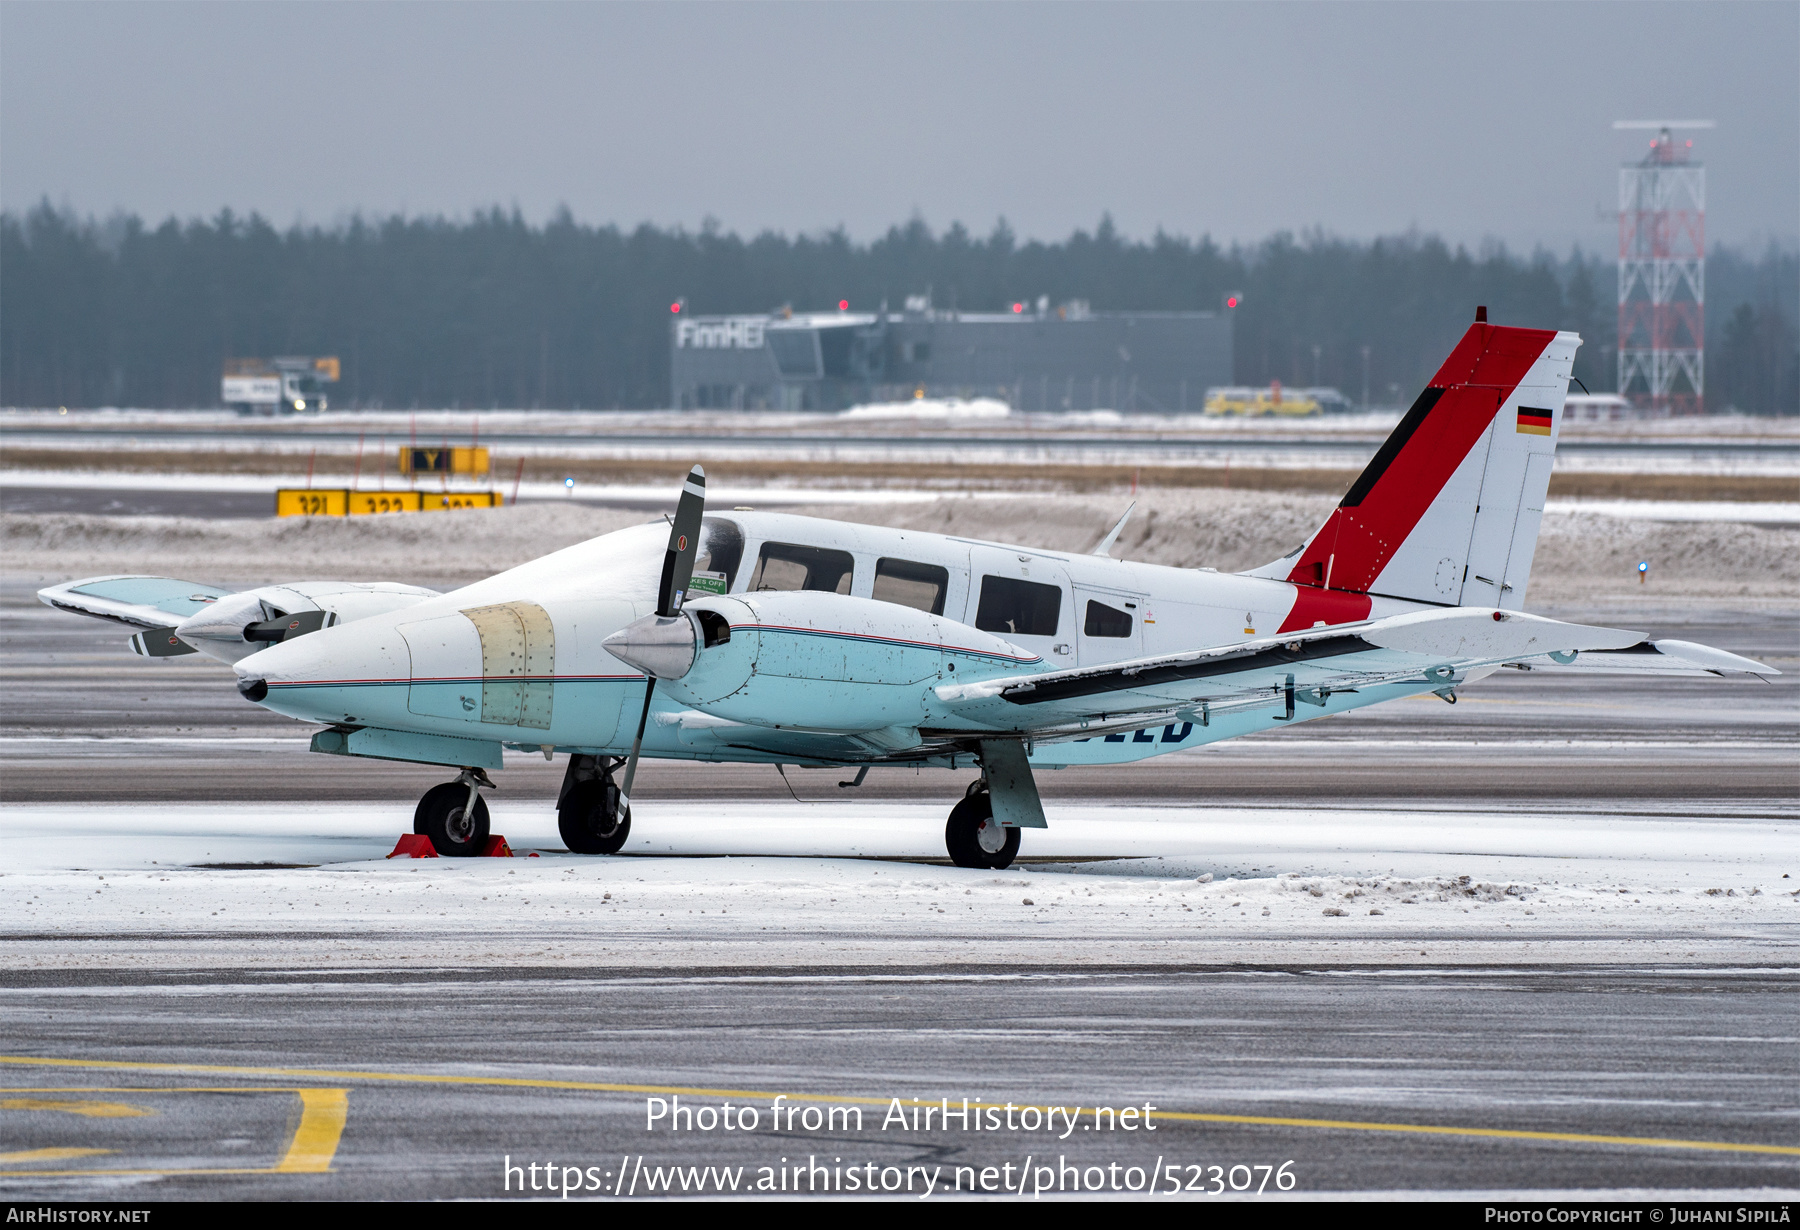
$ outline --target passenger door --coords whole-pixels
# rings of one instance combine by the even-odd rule
[[[970,550],[971,575],[965,622],[1038,654],[1055,669],[1074,666],[1078,630],[1068,574],[1062,564],[1053,558],[975,545]]]
[[[1089,666],[1139,657],[1143,654],[1143,620],[1147,602],[1144,595],[1076,585],[1072,590],[1075,616],[1079,622],[1077,661],[1080,666]]]

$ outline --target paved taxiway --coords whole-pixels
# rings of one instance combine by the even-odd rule
[[[1024,977],[1006,975],[1003,939],[981,966],[901,976],[824,969],[798,976],[711,970],[622,977],[605,970],[391,970],[344,973],[11,976],[0,998],[0,1027],[12,1055],[207,1066],[189,1071],[0,1065],[4,1103],[104,1103],[148,1114],[3,1110],[7,1149],[108,1149],[32,1170],[253,1171],[156,1177],[20,1176],[0,1180],[9,1196],[434,1197],[501,1195],[503,1160],[598,1168],[611,1182],[622,1164],[762,1167],[817,1157],[827,1165],[1020,1167],[1024,1162],[1129,1167],[1270,1165],[1291,1161],[1297,1190],[1794,1187],[1800,981],[1790,970],[1462,970],[1228,969],[1034,970]],[[1090,1107],[1136,1105],[1226,1121],[1160,1118],[1155,1132],[1102,1131],[977,1133],[880,1129],[889,1098]],[[282,1086],[348,1090],[329,1173],[266,1173],[294,1155],[298,1095]],[[645,1132],[646,1098],[680,1089],[690,1104],[761,1106],[757,1131]],[[862,1100],[862,1127],[773,1132],[768,1108],[777,1092],[804,1106],[812,1094]],[[548,1087],[549,1081],[648,1087],[646,1092]],[[1242,1118],[1322,1120],[1363,1126],[1247,1124]],[[1579,1138],[1659,1138],[1679,1145]]]
[[[502,1195],[502,1158],[590,1167],[611,1183],[622,1162],[756,1167],[813,1156],[881,1167],[1034,1164],[1293,1165],[1298,1191],[1794,1187],[1800,1183],[1800,987],[1794,927],[1756,901],[1755,923],[1634,914],[1625,897],[1600,920],[1500,931],[1504,902],[1456,919],[1456,935],[1401,917],[1319,919],[1318,901],[1288,893],[1314,930],[1263,934],[1224,899],[1176,945],[1156,941],[1149,880],[1130,918],[1094,927],[1027,920],[1011,882],[985,887],[995,906],[925,926],[907,904],[849,932],[827,914],[779,940],[754,926],[776,919],[537,916],[528,896],[502,926],[470,879],[459,911],[420,910],[373,925],[318,917],[198,915],[159,927],[69,905],[10,917],[0,989],[0,1051],[62,1066],[0,1064],[1,1190],[16,1197]],[[1657,827],[1766,824],[1770,847],[1795,851],[1800,645],[1793,615],[1721,607],[1558,612],[1715,644],[1788,670],[1774,682],[1579,680],[1505,674],[1471,688],[1458,706],[1408,701],[1134,767],[1044,774],[1051,810],[1080,800],[1257,808],[1477,812],[1498,804],[1547,816],[1627,816],[1647,843]],[[403,807],[444,773],[310,756],[301,728],[238,699],[222,666],[131,658],[118,630],[40,608],[22,583],[0,591],[0,776],[7,804],[290,803],[336,799]],[[569,1088],[565,1083],[866,1099],[863,1131],[645,1134],[644,1091]],[[1140,1105],[1216,1119],[1167,1119],[1153,1134],[881,1132],[885,1098]],[[772,769],[653,764],[639,780],[643,831],[660,805],[789,797]],[[965,775],[877,769],[854,795],[823,770],[789,774],[802,798],[950,801]],[[329,870],[184,870],[190,897],[295,875],[355,902],[372,890]],[[562,767],[521,756],[500,777],[508,806],[535,799],[547,814]],[[38,894],[143,892],[110,878],[94,887],[44,879]],[[207,1071],[68,1066],[86,1062],[209,1065]],[[419,864],[423,880],[506,870]],[[563,858],[523,865],[545,892]],[[935,894],[965,872],[919,867]],[[639,897],[652,861],[622,862]],[[1028,892],[1064,876],[1033,866]]]

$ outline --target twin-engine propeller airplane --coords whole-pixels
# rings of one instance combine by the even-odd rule
[[[233,664],[243,696],[281,714],[327,726],[311,738],[314,752],[446,765],[461,772],[420,799],[414,825],[445,856],[479,853],[488,840],[488,807],[480,795],[507,748],[570,758],[557,806],[561,835],[573,852],[616,853],[631,830],[631,790],[639,757],[854,768],[858,784],[872,765],[979,767],[980,775],[949,814],[945,845],[958,866],[1003,868],[1017,855],[1022,828],[1046,828],[1034,768],[1123,763],[1392,699],[1434,693],[1453,703],[1459,688],[1499,669],[1710,675],[1777,673],[1762,664],[1709,647],[1543,618],[1523,611],[1577,335],[1486,324],[1482,313],[1321,528],[1286,557],[1239,575],[1147,565],[1109,557],[1125,519],[1088,555],[767,513],[704,516],[704,472],[693,467],[666,535],[660,520],[574,545],[448,594],[393,584],[303,583],[231,592],[164,578],[107,576],[41,590],[47,604],[142,627],[132,646],[155,657],[199,651]]]

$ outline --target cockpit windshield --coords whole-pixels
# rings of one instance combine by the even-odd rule
[[[744,537],[738,523],[725,518],[708,516],[703,519],[700,541],[694,565],[694,573],[722,580],[723,585],[719,592],[730,592],[741,563],[744,546]],[[693,589],[698,591],[712,587],[695,585]]]

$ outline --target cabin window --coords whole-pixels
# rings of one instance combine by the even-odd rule
[[[1062,593],[1059,587],[1005,577],[985,576],[982,582],[976,622],[977,629],[1007,635],[1054,636],[1058,630]]]
[[[763,545],[749,588],[751,592],[782,591],[804,591],[833,592],[846,595],[850,593],[853,571],[853,558],[848,552],[793,544],[770,542]]]
[[[905,606],[936,615],[943,614],[949,574],[945,567],[898,559],[882,558],[877,561],[871,596],[876,600]]]
[[[1086,607],[1084,625],[1084,634],[1090,637],[1115,638],[1126,638],[1132,636],[1134,620],[1130,614],[1094,600],[1088,600]]]

